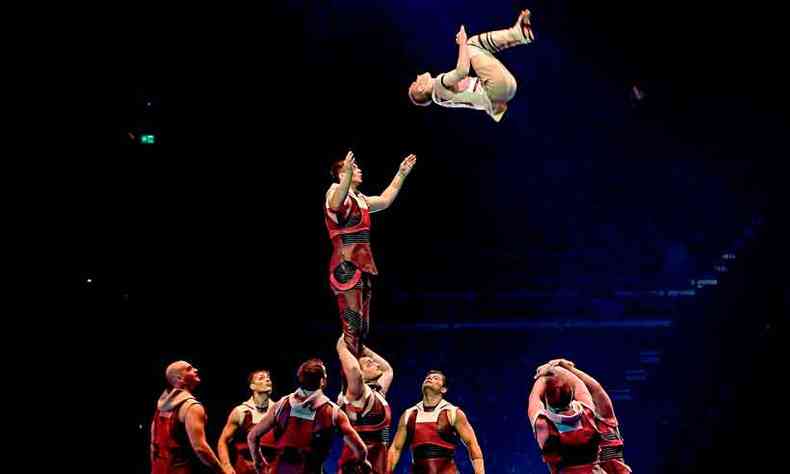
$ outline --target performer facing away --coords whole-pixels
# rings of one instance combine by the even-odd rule
[[[535,382],[529,397],[528,412],[534,435],[542,453],[543,459],[552,474],[604,474],[597,461],[601,437],[596,424],[596,414],[593,406],[576,398],[576,378],[560,367],[554,367],[541,374]]]
[[[356,471],[361,473],[370,472],[370,463],[366,460],[367,452],[365,444],[350,424],[347,415],[324,395],[322,390],[326,385],[327,377],[325,365],[318,359],[311,359],[301,364],[297,373],[299,388],[293,393],[281,399],[268,410],[259,423],[250,430],[247,440],[256,470],[259,474],[263,474],[268,462],[263,458],[259,445],[260,438],[270,431],[274,431],[274,455],[269,469],[272,474],[322,474],[322,466],[329,454],[334,433],[339,430],[344,437],[344,442],[350,446]]]
[[[631,472],[630,466],[625,464],[623,455],[624,447],[624,442],[619,428],[619,424],[614,412],[613,403],[601,384],[591,376],[576,367],[574,363],[565,359],[555,359],[538,368],[535,378],[538,378],[550,372],[555,367],[560,367],[567,370],[589,389],[595,409],[597,428],[601,435],[598,460],[600,465],[607,474],[626,474]]]

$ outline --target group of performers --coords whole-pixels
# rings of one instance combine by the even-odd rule
[[[301,364],[297,372],[299,386],[296,391],[276,401],[271,399],[272,385],[269,371],[255,370],[249,377],[250,398],[232,410],[219,439],[216,456],[207,441],[205,433],[206,412],[192,393],[201,381],[197,369],[185,361],[174,362],[165,369],[168,386],[158,401],[151,427],[151,474],[191,474],[209,471],[226,474],[321,474],[335,434],[342,435],[344,443],[337,470],[338,474],[375,473],[393,473],[404,447],[408,445],[412,457],[411,472],[415,474],[458,474],[454,458],[459,441],[466,445],[475,474],[485,473],[483,454],[465,412],[445,399],[448,388],[447,377],[439,370],[430,370],[422,383],[422,400],[401,414],[394,438],[390,439],[391,409],[385,397],[393,379],[394,371],[385,359],[364,345],[360,357],[353,356],[342,335],[337,341],[337,351],[347,384],[336,405],[323,394],[329,376],[322,361],[311,359]],[[625,474],[632,470],[623,461],[623,442],[611,400],[599,382],[566,359],[549,361],[537,369],[535,383],[529,397],[528,416],[544,460],[551,473]]]
[[[336,297],[342,330],[335,346],[341,367],[341,393],[335,404],[323,392],[329,378],[324,363],[318,359],[305,360],[297,369],[298,386],[293,393],[273,401],[271,374],[266,370],[256,370],[249,375],[250,398],[232,410],[219,439],[216,455],[205,436],[206,411],[192,393],[201,381],[196,367],[182,360],[168,365],[165,374],[168,386],[158,401],[151,427],[151,474],[192,474],[208,467],[213,472],[227,474],[321,474],[335,434],[343,437],[343,447],[337,468],[337,473],[393,473],[407,445],[412,457],[411,472],[417,474],[458,474],[454,458],[459,441],[466,447],[475,474],[484,474],[484,457],[473,428],[463,410],[445,399],[450,384],[442,370],[429,370],[422,383],[422,401],[401,413],[394,436],[389,436],[393,413],[386,397],[395,375],[388,361],[365,344],[370,328],[370,309],[373,277],[378,274],[370,244],[371,214],[391,207],[416,162],[415,155],[406,156],[389,186],[378,196],[367,196],[358,191],[364,177],[352,151],[331,166],[334,182],[326,192],[325,221],[333,247],[329,268],[329,284]],[[623,444],[611,401],[601,385],[571,362],[560,358],[538,367],[527,413],[544,460],[552,473],[630,473],[623,460]],[[534,40],[528,10],[524,10],[512,28],[476,35],[468,40],[463,26],[458,32],[459,58],[455,69],[434,78],[428,73],[418,76],[409,88],[409,99],[418,106],[434,102],[445,107],[464,107],[483,110],[499,122],[516,90],[516,80],[493,55],[504,49]],[[470,64],[478,76],[468,77]]]

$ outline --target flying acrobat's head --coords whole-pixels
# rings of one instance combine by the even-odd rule
[[[408,90],[409,97],[412,103],[418,106],[427,106],[431,104],[432,100],[433,82],[434,80],[430,73],[426,72],[417,76],[415,80],[411,84]]]

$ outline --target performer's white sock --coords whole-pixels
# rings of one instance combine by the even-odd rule
[[[479,34],[469,38],[468,44],[485,50],[493,54],[495,54],[511,47],[524,44],[528,44],[533,40],[525,35],[521,23],[521,17],[519,17],[517,24],[510,28],[506,29],[493,31]]]

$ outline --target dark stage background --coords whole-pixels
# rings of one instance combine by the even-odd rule
[[[387,186],[404,155],[416,153],[419,160],[393,208],[373,216],[372,244],[381,274],[375,281],[370,345],[390,360],[397,371],[391,397],[395,418],[419,399],[419,385],[426,370],[440,367],[451,378],[448,399],[465,410],[477,432],[490,473],[546,473],[526,418],[525,405],[535,367],[553,357],[568,357],[601,381],[612,396],[626,442],[626,460],[637,473],[729,471],[762,472],[777,461],[780,442],[770,412],[782,418],[778,346],[787,311],[784,221],[785,126],[782,17],[759,5],[736,11],[713,3],[643,2],[625,8],[598,2],[540,1],[523,4],[532,9],[536,43],[500,55],[519,82],[519,92],[499,125],[477,112],[411,106],[404,92],[417,73],[449,71],[455,63],[454,33],[462,22],[470,34],[512,25],[519,2],[346,1],[278,3],[278,16],[240,8],[187,9],[153,23],[145,10],[127,12],[121,30],[124,41],[113,65],[113,92],[89,101],[94,113],[75,119],[76,125],[108,131],[109,143],[79,148],[72,199],[62,203],[70,259],[78,266],[71,285],[85,317],[63,328],[91,336],[71,351],[122,366],[126,388],[111,427],[125,440],[115,452],[125,472],[147,472],[147,428],[168,362],[186,358],[201,370],[203,382],[197,393],[209,413],[208,437],[214,446],[230,408],[248,397],[244,380],[249,369],[271,367],[277,399],[295,389],[295,369],[306,357],[319,356],[330,365],[329,397],[334,399],[339,388],[334,347],[340,328],[326,276],[330,245],[321,219],[330,163],[352,148],[366,176],[361,191],[375,195]],[[472,472],[462,448],[458,457],[462,472]],[[155,145],[140,145],[143,132],[156,135]]]

